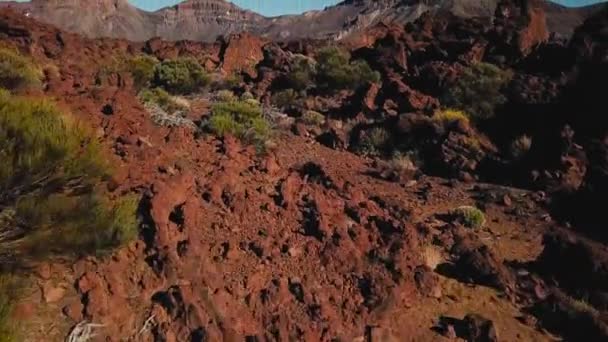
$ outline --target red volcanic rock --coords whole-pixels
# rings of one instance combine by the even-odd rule
[[[380,86],[379,85],[375,83],[371,83],[368,88],[365,94],[365,96],[363,100],[363,107],[365,110],[372,111],[376,109],[377,107],[376,103],[376,99],[380,90]]]
[[[440,106],[438,100],[413,89],[405,83],[396,75],[391,75],[389,81],[384,86],[385,92],[392,98],[398,101],[398,105],[401,112],[416,111],[431,111]]]
[[[229,36],[226,41],[224,51],[222,58],[222,69],[227,73],[238,71],[244,72],[253,78],[257,77],[256,66],[264,57],[263,47],[265,43],[261,38],[247,33],[243,33],[239,34],[234,34]]]

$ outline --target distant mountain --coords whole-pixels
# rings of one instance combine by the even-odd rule
[[[6,2],[0,3],[0,7],[11,7],[44,22],[51,23],[65,30],[79,33],[91,37],[108,37],[123,38],[134,41],[141,41],[156,37],[172,40],[185,40],[214,41],[218,36],[243,31],[248,31],[268,38],[285,40],[303,38],[332,38],[337,39],[380,22],[393,22],[404,23],[415,20],[425,11],[446,10],[463,17],[492,17],[498,0],[347,0],[320,11],[312,11],[299,15],[291,15],[269,18],[241,8],[225,0],[188,0],[174,6],[164,8],[154,12],[147,12],[130,5],[127,0],[33,0],[28,3]],[[570,35],[575,27],[581,24],[585,18],[598,9],[599,5],[577,8],[568,8],[549,2],[544,2],[549,30],[565,35]]]

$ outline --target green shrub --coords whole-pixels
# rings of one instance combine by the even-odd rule
[[[34,64],[32,60],[20,54],[17,50],[13,50],[9,48],[3,47],[0,50],[0,87],[12,90],[17,90],[26,88],[37,87],[41,86],[41,79],[43,75],[41,69]]]
[[[137,218],[136,213],[139,200],[137,196],[128,196],[121,198],[113,203],[96,192],[92,192],[76,196],[59,193],[52,194],[47,196],[28,196],[19,199],[15,207],[15,212],[20,224],[30,227],[36,227],[21,244],[21,250],[31,256],[42,258],[50,254],[63,254],[67,253],[86,254],[93,254],[99,251],[105,251],[129,242],[137,237]]]
[[[244,101],[251,100],[255,100],[255,99],[254,95],[250,92],[246,91],[247,92],[242,93],[240,97],[240,99]]]
[[[155,104],[164,110],[169,113],[174,113],[180,111],[185,111],[188,109],[185,105],[174,99],[175,98],[161,88],[146,89],[141,90],[138,96],[144,104]]]
[[[348,89],[353,90],[358,88],[367,82],[377,82],[381,79],[378,72],[372,70],[366,62],[362,60],[350,61],[351,57],[349,53],[333,46],[320,50],[317,59],[317,81],[321,88],[329,90],[341,90]]]
[[[386,148],[391,138],[391,134],[386,129],[379,127],[375,127],[365,132],[361,139],[359,148],[362,153],[374,155],[377,154]]]
[[[288,83],[290,87],[298,91],[305,90],[314,83],[314,79],[316,72],[316,66],[313,60],[303,56],[298,56],[295,60],[291,68],[291,71],[287,74],[286,78]]]
[[[161,87],[170,92],[183,94],[194,93],[210,83],[210,78],[201,65],[195,59],[189,58],[180,58],[180,59],[164,61],[156,65],[154,71],[154,85]]]
[[[126,198],[113,203],[106,199],[97,185],[111,173],[99,145],[93,138],[93,133],[61,113],[54,105],[47,101],[21,98],[2,92],[0,96],[0,159],[5,161],[0,169],[0,208],[4,218],[0,222],[0,254],[13,256],[22,260],[42,258],[56,254],[78,254],[93,253],[100,249],[118,245],[132,237],[136,228],[135,215],[136,199]]]
[[[325,121],[325,116],[322,114],[315,111],[309,110],[303,114],[301,118],[304,123],[308,125],[312,125],[321,126]]]
[[[449,89],[443,100],[444,104],[466,112],[470,118],[475,120],[493,118],[496,106],[503,104],[506,100],[505,96],[500,92],[504,87],[512,78],[512,74],[508,71],[503,70],[494,65],[486,63],[477,63],[465,69],[463,73],[453,85]]]
[[[146,55],[141,55],[139,56],[133,57],[127,61],[127,66],[129,71],[132,75],[134,80],[134,84],[137,89],[141,89],[150,86],[155,74],[155,66],[160,62],[154,57]]]
[[[271,136],[272,131],[270,123],[262,116],[262,108],[258,105],[253,104],[246,101],[232,101],[230,102],[219,102],[212,106],[212,114],[209,121],[209,128],[219,136],[230,134],[245,141],[245,142],[260,145],[266,142]]]
[[[286,89],[276,93],[272,95],[271,100],[272,104],[278,108],[284,110],[294,107],[299,101],[299,96],[297,92],[293,89]]]
[[[482,228],[486,221],[484,213],[479,209],[475,207],[471,206],[462,206],[457,208],[453,211],[453,215],[457,217],[466,227],[473,228]]]
[[[237,98],[233,92],[229,90],[219,90],[215,95],[215,99],[220,102],[228,102],[235,101]]]

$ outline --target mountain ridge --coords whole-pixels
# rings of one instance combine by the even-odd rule
[[[0,4],[0,8],[11,7],[41,21],[52,24],[64,30],[82,34],[90,38],[103,37],[122,38],[133,41],[144,41],[156,37],[169,40],[215,41],[217,37],[245,31],[273,40],[287,40],[309,38],[339,39],[381,22],[395,22],[401,24],[413,21],[426,11],[446,10],[460,17],[492,17],[498,0],[347,0],[321,10],[308,11],[302,14],[267,17],[224,0],[189,0],[151,12],[140,9],[125,0],[99,0],[95,1],[69,0],[33,0],[26,3],[8,2]],[[541,1],[547,16],[547,23],[550,31],[565,36],[571,35],[573,28],[581,24],[585,18],[600,8],[601,4],[575,8],[570,8],[547,1]]]

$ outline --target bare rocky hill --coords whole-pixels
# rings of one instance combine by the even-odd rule
[[[187,0],[177,5],[161,9],[155,12],[147,12],[130,5],[127,0],[101,0],[92,2],[81,0],[33,0],[29,3],[1,2],[0,7],[11,7],[27,15],[69,31],[83,34],[89,37],[105,37],[122,38],[140,42],[157,36],[167,40],[184,40],[213,41],[220,35],[246,31],[272,39],[287,40],[305,38],[340,38],[382,22],[410,23],[426,11],[448,11],[462,17],[492,17],[498,0],[347,0],[320,11],[312,11],[299,15],[291,15],[269,18],[241,8],[224,0]],[[598,6],[590,6],[582,8],[568,8],[546,1],[545,6],[549,30],[569,37],[574,27],[582,23],[586,17],[597,10]]]

